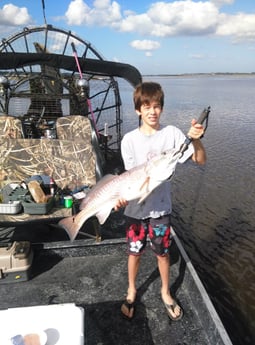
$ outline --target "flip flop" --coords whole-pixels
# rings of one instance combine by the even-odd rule
[[[126,318],[130,320],[133,318],[135,309],[134,306],[134,302],[131,303],[127,300],[125,300],[122,305],[121,308],[122,315]]]
[[[172,304],[168,304],[163,301],[164,304],[166,308],[168,316],[172,321],[178,321],[182,319],[183,315],[183,311],[181,307],[179,306],[175,300],[174,299]],[[180,308],[180,314],[178,316],[174,317],[172,314],[172,313],[175,314],[175,308],[178,307]]]

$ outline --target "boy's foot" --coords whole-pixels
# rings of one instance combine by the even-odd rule
[[[183,316],[183,311],[182,309],[172,297],[170,302],[170,299],[168,295],[168,302],[167,304],[166,299],[164,300],[162,296],[162,300],[167,311],[167,313],[170,319],[174,321],[176,321],[180,320]]]
[[[163,302],[165,306],[169,317],[172,321],[176,321],[180,320],[183,316],[183,312],[182,308],[178,305],[176,301],[174,300],[172,304],[167,304]]]
[[[131,319],[133,318],[135,309],[134,308],[134,304],[136,296],[136,292],[129,292],[129,290],[127,296],[126,300],[123,303],[121,307],[121,311],[124,317],[129,318],[127,319]]]

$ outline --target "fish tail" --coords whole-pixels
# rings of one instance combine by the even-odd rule
[[[76,237],[80,229],[80,225],[78,224],[74,221],[74,217],[70,216],[72,217],[69,217],[65,218],[60,221],[59,221],[58,225],[59,225],[63,228],[64,228],[68,235],[71,241],[73,241]]]

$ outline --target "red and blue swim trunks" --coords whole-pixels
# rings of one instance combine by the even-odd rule
[[[131,255],[141,255],[145,248],[147,243],[147,236],[150,243],[151,248],[156,255],[161,256],[168,254],[170,243],[170,235],[171,231],[170,220],[170,215],[166,215],[158,218],[137,219],[126,217],[127,220],[126,225],[126,233],[128,249],[128,253]]]

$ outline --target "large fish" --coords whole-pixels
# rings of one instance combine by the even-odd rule
[[[75,216],[68,217],[61,220],[59,223],[67,232],[72,242],[77,235],[80,229],[87,219],[93,216],[97,217],[100,224],[103,224],[106,220],[119,199],[124,199],[128,201],[137,199],[139,204],[158,186],[173,175],[177,163],[180,156],[176,150],[169,150],[153,157],[145,163],[129,170],[119,175],[107,175],[100,180],[91,190],[81,203],[80,207],[81,211]]]

